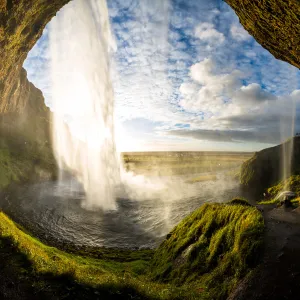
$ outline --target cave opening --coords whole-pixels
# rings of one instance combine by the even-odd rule
[[[59,133],[61,140],[60,149],[66,156],[57,160],[60,167],[67,166],[68,172],[60,172],[59,178],[66,184],[43,185],[55,196],[68,198],[64,205],[54,201],[59,208],[55,217],[62,220],[75,202],[76,215],[83,212],[81,205],[89,209],[105,207],[102,196],[94,195],[87,202],[86,194],[88,185],[113,199],[106,208],[118,208],[114,211],[102,212],[100,221],[96,218],[92,221],[111,226],[108,232],[113,232],[124,225],[125,231],[142,233],[154,231],[153,241],[164,234],[181,218],[198,205],[206,201],[224,201],[232,195],[240,193],[236,179],[227,181],[224,170],[237,167],[256,150],[273,145],[293,134],[292,123],[295,104],[291,104],[297,96],[296,70],[283,63],[276,61],[249,36],[225,3],[214,2],[209,4],[203,1],[186,4],[178,0],[151,5],[146,1],[140,4],[133,2],[123,4],[118,1],[109,3],[107,19],[112,27],[111,55],[102,65],[100,52],[108,56],[106,38],[91,38],[87,31],[101,33],[101,13],[95,17],[95,11],[103,11],[91,3],[78,9],[82,13],[76,17],[76,1],[67,4],[46,28],[43,35],[27,58],[24,65],[31,81],[42,90],[46,105],[54,112],[53,121],[58,115],[55,111],[55,102],[52,98],[55,84],[58,98],[66,96],[67,102],[59,101],[57,109],[61,109]],[[49,179],[49,174],[57,171],[49,154],[45,163],[44,154],[52,144],[43,137],[34,162],[36,176]],[[91,82],[101,90],[114,88],[114,99],[111,103],[103,101],[88,101],[93,109],[88,109],[80,101],[87,99],[91,90],[97,90]],[[79,134],[85,123],[73,122],[81,113],[98,128],[103,128],[90,136],[90,148],[80,146],[87,142],[85,134]],[[278,84],[261,65],[262,61],[275,72],[280,72],[289,82],[288,88]],[[28,137],[41,123],[38,117],[22,141],[27,149],[35,149]],[[95,147],[91,140],[97,143],[104,138],[109,151],[94,151]],[[98,172],[103,162],[107,181],[102,189],[103,172]],[[85,20],[83,11],[92,7],[93,13]],[[80,185],[69,172],[74,173],[85,188],[85,194]],[[53,52],[56,52],[56,70],[53,74]],[[58,44],[51,48],[51,31]],[[227,14],[230,21],[228,26],[221,28]],[[52,194],[39,193],[49,202]],[[116,126],[103,127],[103,119]],[[66,82],[68,70],[72,76],[74,81]],[[218,157],[219,150],[224,152],[227,159]],[[64,71],[63,76],[52,77],[58,71]],[[190,199],[190,205],[183,207],[184,199]],[[290,154],[286,154],[286,165],[290,165]],[[288,113],[280,117],[283,105]],[[130,215],[128,219],[121,218],[121,212]],[[115,101],[115,117],[112,116],[112,105]],[[93,115],[96,110],[100,117],[93,120]],[[108,222],[109,216],[116,220],[113,224]],[[107,193],[107,186],[117,194]],[[151,228],[155,222],[161,223],[155,229]],[[142,216],[149,221],[141,225]],[[106,240],[98,237],[100,246]],[[116,146],[112,137],[116,131]],[[76,172],[72,164],[80,165]],[[90,25],[82,31],[82,24]],[[100,79],[107,78],[105,83],[101,83]],[[31,109],[26,116],[33,115]],[[271,125],[270,115],[275,121]],[[91,229],[96,223],[88,224]],[[282,150],[291,153],[290,148]],[[134,209],[140,213],[133,215]],[[46,111],[41,104],[41,111]],[[178,213],[179,206],[183,213]],[[71,143],[74,151],[69,149]],[[127,211],[126,205],[132,208]],[[87,69],[88,75],[83,75]]]
[[[279,299],[289,296],[298,300],[298,272],[300,267],[292,254],[298,253],[299,227],[299,151],[300,147],[299,128],[299,71],[294,67],[274,58],[271,54],[298,67],[299,49],[298,44],[299,4],[295,1],[270,1],[226,0],[239,17],[222,0],[142,0],[52,0],[0,0],[0,266],[0,298],[19,299],[45,298],[70,299],[102,298],[177,299],[228,299],[261,297],[265,299],[272,295]]]

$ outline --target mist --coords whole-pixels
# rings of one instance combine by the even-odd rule
[[[83,204],[87,208],[99,207],[105,209],[115,209],[115,187],[120,183],[120,168],[116,150],[114,132],[114,100],[110,74],[110,51],[114,49],[114,44],[111,34],[106,1],[93,1],[75,0],[68,5],[53,21],[50,28],[51,66],[52,76],[52,93],[54,105],[53,124],[53,131],[54,151],[60,170],[67,169],[71,170],[82,184],[86,192],[86,199]],[[60,180],[63,180],[61,172]]]

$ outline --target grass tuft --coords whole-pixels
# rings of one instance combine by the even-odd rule
[[[244,198],[236,198],[232,199],[232,200],[228,202],[228,204],[235,205],[251,206],[253,206]]]

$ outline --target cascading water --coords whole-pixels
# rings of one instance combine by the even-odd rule
[[[110,73],[109,58],[110,50],[114,48],[114,41],[111,34],[106,0],[75,0],[70,3],[68,8],[59,13],[54,19],[50,28],[51,66],[52,70],[52,90],[54,114],[53,119],[53,140],[55,156],[61,170],[68,169],[72,171],[82,183],[86,192],[86,198],[85,207],[90,208],[99,207],[105,209],[115,209],[115,191],[120,179],[119,167],[114,138],[114,101]]]
[[[290,190],[289,182],[285,179],[288,179],[292,174],[292,169],[294,145],[295,127],[296,110],[295,95],[292,93],[290,97],[290,101],[286,104],[285,108],[285,112],[283,114],[281,121],[281,135],[283,143],[282,146],[282,157],[281,166],[282,172],[281,177],[282,175],[282,180],[286,180],[283,187],[283,191]],[[288,140],[285,139],[288,137]]]
[[[126,198],[135,201],[149,200],[154,201],[159,200],[160,213],[156,217],[164,220],[166,228],[172,224],[169,222],[170,202],[191,197],[199,194],[199,186],[187,187],[186,178],[169,178],[137,176],[129,172],[125,172],[121,167],[115,146],[114,127],[114,102],[113,91],[110,76],[110,51],[115,49],[115,44],[111,34],[106,0],[73,0],[51,21],[50,32],[51,66],[52,70],[53,132],[53,142],[55,155],[61,172],[60,176],[61,182],[69,182],[63,178],[65,170],[70,170],[82,183],[86,193],[86,198],[83,204],[85,208],[100,208],[108,210],[117,208],[116,198]],[[166,43],[168,36],[166,32],[168,22],[164,21],[164,31],[159,37],[162,44]]]

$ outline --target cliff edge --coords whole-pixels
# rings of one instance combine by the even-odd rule
[[[257,197],[262,196],[262,194],[267,188],[277,184],[281,181],[293,175],[300,174],[300,136],[292,138],[282,144],[256,152],[252,158],[243,163],[242,168],[241,166],[240,181],[241,185],[247,190],[252,191],[252,194]]]
[[[56,172],[56,166],[51,147],[51,136],[49,131],[50,111],[45,105],[42,92],[28,81],[26,71],[22,66],[29,52],[41,36],[44,28],[58,10],[70,0],[54,0],[50,1],[40,0],[0,0],[0,116],[0,132],[1,136],[0,147],[0,189],[9,185],[13,182],[21,182],[38,179],[40,177],[54,177]]]

